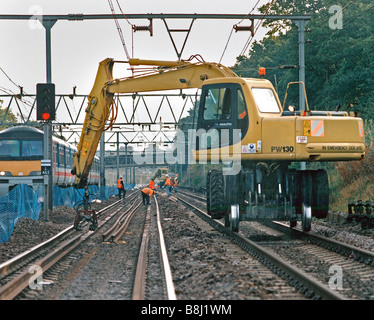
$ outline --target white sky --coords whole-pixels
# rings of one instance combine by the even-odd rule
[[[52,81],[56,86],[56,94],[71,94],[73,86],[77,86],[77,94],[88,94],[92,87],[99,62],[108,57],[118,60],[127,60],[113,19],[112,20],[58,21],[52,29]],[[36,84],[46,82],[45,41],[45,31],[44,27],[36,28],[34,22],[18,20],[0,20],[0,66],[17,85],[23,86],[25,92],[32,94],[36,92]],[[187,1],[173,0],[119,0],[123,10],[126,14],[135,13],[207,13],[218,14],[222,13],[243,14],[249,13],[258,0],[191,0]],[[219,62],[233,25],[240,21],[231,20],[197,20],[194,24],[181,59],[186,59],[195,54],[200,54],[206,61]],[[40,11],[44,14],[94,13],[111,14],[107,0],[0,0],[0,14],[36,14]],[[163,22],[158,19],[153,21],[154,34],[151,38],[148,32],[134,32],[134,57],[145,59],[176,60],[177,57]],[[249,32],[234,32],[221,63],[232,67],[243,48],[249,36]],[[131,26],[124,20],[119,20],[130,55],[132,47]],[[18,89],[0,70],[0,87],[18,93]],[[175,22],[168,20],[170,27],[188,28],[190,21]],[[131,23],[138,25],[148,25],[148,20],[132,20]],[[264,36],[265,31],[260,28],[254,38],[259,40]],[[125,76],[125,70],[115,70],[114,77]],[[120,13],[114,0],[116,13]],[[265,4],[268,0],[261,0],[259,4]],[[244,21],[240,25],[248,25],[249,21]],[[258,13],[256,9],[253,14]]]

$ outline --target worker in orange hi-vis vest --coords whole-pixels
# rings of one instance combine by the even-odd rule
[[[122,178],[121,176],[119,180],[118,178],[117,184],[119,199],[121,199],[121,194],[123,194],[123,198],[125,198],[126,191],[125,188],[124,183]]]
[[[149,183],[149,188],[153,190],[155,189],[155,186],[154,179],[151,179]]]
[[[148,187],[141,189],[143,203],[144,205],[148,205],[152,202],[150,202],[150,197],[151,199],[152,194],[155,194],[155,191],[150,188],[146,188]]]
[[[173,185],[174,185],[173,187],[176,193],[177,193],[179,184],[178,173],[174,179]]]
[[[166,179],[164,185],[164,187],[166,190],[168,197],[170,197],[171,186],[172,186],[170,177],[168,176],[170,175],[166,175]]]

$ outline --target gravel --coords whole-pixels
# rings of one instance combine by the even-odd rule
[[[166,242],[178,300],[221,300],[277,299],[279,293],[273,288],[278,279],[270,273],[264,273],[258,263],[239,248],[229,244],[229,240],[199,219],[189,210],[180,204],[175,203],[160,195],[159,201],[163,222],[163,230]],[[134,271],[133,259],[140,237],[133,228],[125,237],[126,245],[104,245],[98,240],[91,240],[92,244],[72,260],[77,260],[75,273],[66,277],[64,281],[69,284],[69,290],[63,289],[63,283],[54,286],[53,295],[47,299],[131,299],[128,280]],[[20,218],[9,241],[0,245],[0,264],[43,241],[48,239],[67,227],[72,225],[75,214],[74,209],[59,207],[54,209],[48,222],[36,221],[26,218]],[[364,230],[352,223],[341,224],[319,220],[313,222],[312,228],[313,232],[369,250],[374,251],[374,230]],[[159,254],[156,243],[151,242],[150,247],[151,256],[150,267]],[[148,292],[148,298],[156,299],[160,286],[159,281],[154,281],[155,288]],[[109,203],[94,204],[94,209],[98,210]],[[86,256],[90,263],[82,262],[80,267],[79,259]],[[139,225],[144,218],[142,214],[133,226]],[[122,257],[119,261],[111,258],[116,256]],[[101,269],[100,274],[95,270],[98,265]],[[289,249],[285,246],[280,249],[285,252]],[[139,239],[132,245],[134,237]],[[117,201],[117,198],[112,198],[110,202]]]
[[[362,230],[361,225],[353,222],[347,223],[339,223],[331,222],[323,220],[313,219],[312,232],[326,237],[330,238],[367,250],[374,252],[374,229]]]
[[[12,234],[8,241],[0,244],[0,263],[4,262],[31,248],[36,245],[49,239],[61,231],[74,224],[75,210],[68,207],[56,207],[51,211],[49,211],[49,217],[48,222],[43,222],[43,214],[41,213],[38,221],[27,218],[19,218],[15,226]],[[119,199],[114,197],[105,202],[97,203],[92,203],[92,209],[99,210],[110,203],[118,200]]]

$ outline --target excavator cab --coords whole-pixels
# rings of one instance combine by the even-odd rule
[[[208,84],[203,86],[200,103],[197,127],[208,133],[209,132],[210,139],[200,139],[197,144],[197,148],[206,149],[218,148],[232,145],[234,140],[235,128],[240,130],[238,138],[245,135],[248,129],[248,114],[243,92],[240,85],[236,83],[220,83],[218,84]],[[226,139],[221,135],[225,130],[228,135]]]

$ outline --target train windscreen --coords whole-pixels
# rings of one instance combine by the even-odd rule
[[[42,140],[29,140],[25,139],[21,140],[13,139],[7,139],[5,140],[0,140],[0,159],[12,158],[27,159],[33,158],[36,159],[42,159],[43,155],[43,144]]]

